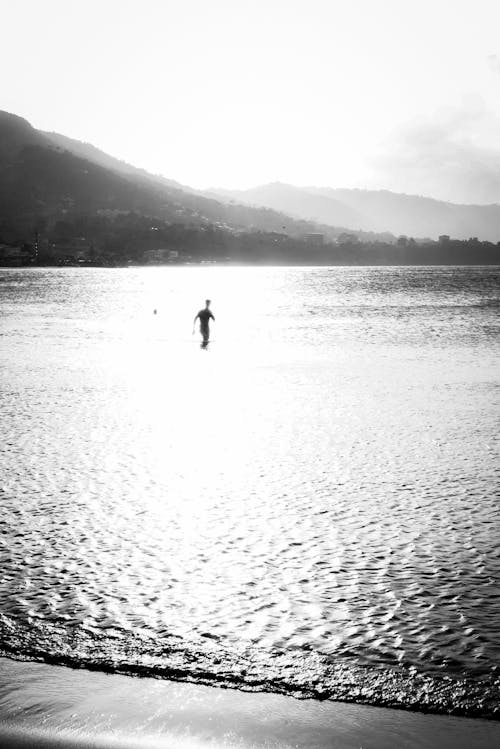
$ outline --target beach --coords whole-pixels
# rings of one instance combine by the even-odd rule
[[[52,748],[99,749],[201,749],[205,747],[232,749],[307,749],[383,749],[390,747],[425,749],[492,749],[500,743],[500,722],[433,715],[329,701],[303,700],[275,694],[245,692],[148,678],[144,679],[1,658],[0,664],[0,746],[4,749]]]

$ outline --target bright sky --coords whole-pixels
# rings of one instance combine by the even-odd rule
[[[500,200],[500,0],[245,0],[0,0],[2,39],[0,47],[0,108],[23,116],[39,129],[53,130],[90,143],[133,164],[195,187],[217,186],[242,188],[277,180],[302,185],[386,188],[454,200],[485,202]]]

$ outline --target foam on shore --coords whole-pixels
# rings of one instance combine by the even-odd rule
[[[80,749],[193,749],[221,747],[228,749],[287,749],[295,748],[320,749],[384,749],[391,746],[420,749],[470,749],[492,749],[500,744],[500,724],[492,721],[432,715],[328,701],[300,700],[276,694],[254,693],[153,679],[144,679],[0,658],[0,745],[4,749],[60,749],[65,746]]]

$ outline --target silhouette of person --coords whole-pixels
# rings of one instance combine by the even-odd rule
[[[211,319],[215,321],[215,317],[210,310],[211,301],[207,299],[205,308],[199,311],[194,319],[193,324],[193,333],[196,322],[198,318],[200,322],[200,332],[202,336],[202,348],[206,348],[208,345],[210,332],[209,327],[209,320]]]

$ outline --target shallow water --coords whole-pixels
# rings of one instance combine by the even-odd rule
[[[0,554],[0,639],[4,652],[115,669],[404,706],[490,715],[498,711],[500,643],[499,404],[499,270],[494,268],[180,268],[0,270],[1,347],[0,404],[2,419]],[[199,350],[199,335],[191,336],[192,318],[210,295],[216,320],[208,350]]]

